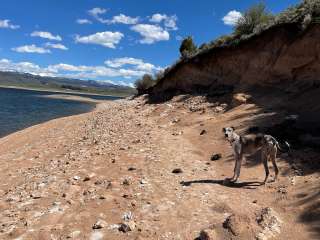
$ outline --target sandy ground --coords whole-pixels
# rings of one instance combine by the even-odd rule
[[[222,127],[233,125],[240,130],[263,115],[254,104],[244,104],[225,112],[225,105],[207,104],[199,109],[192,103],[175,99],[166,103],[149,105],[142,98],[131,101],[119,100],[100,104],[94,112],[58,119],[29,128],[0,139],[0,239],[90,239],[94,240],[105,239],[298,239],[320,239],[319,172],[292,164],[306,156],[315,159],[319,158],[310,151],[302,152],[293,152],[292,160],[285,154],[277,156],[280,169],[280,178],[278,182],[260,185],[264,178],[263,166],[253,158],[244,163],[239,183],[231,185],[223,183],[223,179],[232,175],[234,163],[230,146],[223,137]],[[214,153],[222,153],[222,158],[215,161],[209,160]]]

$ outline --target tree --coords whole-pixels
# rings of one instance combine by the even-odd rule
[[[197,46],[195,45],[191,36],[189,36],[183,40],[179,49],[181,56],[182,57],[184,58],[189,56],[197,52]]]
[[[261,24],[265,24],[271,21],[274,17],[271,13],[266,10],[266,8],[265,4],[261,3],[254,5],[248,9],[238,21],[236,25],[234,30],[236,35],[247,35],[253,33],[255,28],[259,25]]]
[[[144,74],[142,78],[135,81],[135,87],[137,90],[139,95],[145,94],[148,89],[153,86],[154,86],[155,82],[153,79],[152,75],[148,74]]]

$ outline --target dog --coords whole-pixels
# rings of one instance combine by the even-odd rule
[[[265,177],[263,184],[266,183],[269,175],[268,160],[271,160],[275,172],[275,176],[273,181],[276,181],[278,176],[279,171],[278,167],[276,163],[276,158],[277,150],[285,152],[280,146],[278,142],[275,138],[270,135],[258,134],[253,134],[241,136],[236,133],[234,127],[228,127],[222,129],[226,139],[230,142],[232,147],[234,155],[235,161],[234,173],[233,177],[228,179],[231,182],[236,182],[240,176],[240,172],[242,160],[245,154],[246,155],[252,154],[261,149],[261,159],[264,166],[266,176]],[[285,143],[289,149],[290,146],[286,141]]]

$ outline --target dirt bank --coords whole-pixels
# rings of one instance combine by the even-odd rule
[[[202,102],[200,98],[192,98],[179,96],[163,104],[147,105],[142,98],[131,101],[121,100],[100,104],[94,112],[55,120],[32,127],[0,139],[0,239],[195,239],[201,235],[202,239],[210,235],[218,239],[319,239],[320,233],[319,172],[300,161],[317,160],[318,155],[310,150],[293,151],[291,159],[286,155],[279,155],[278,160],[281,172],[279,181],[261,187],[260,183],[264,178],[263,167],[255,162],[256,158],[249,158],[243,167],[240,182],[234,185],[223,185],[223,179],[231,175],[233,168],[233,160],[230,147],[223,138],[221,128],[232,124],[239,131],[243,131],[260,119],[273,114],[263,112],[257,105],[247,103],[226,111],[226,104]],[[212,153],[220,153],[222,158],[215,161],[210,160]]]

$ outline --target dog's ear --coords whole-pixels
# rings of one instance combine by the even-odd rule
[[[234,132],[235,128],[232,126],[231,127],[231,128]]]
[[[226,128],[223,128],[222,131],[225,132]]]

